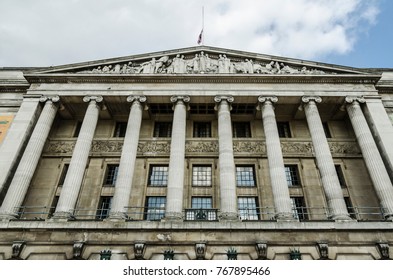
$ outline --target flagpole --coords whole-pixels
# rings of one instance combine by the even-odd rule
[[[203,33],[205,33],[204,26],[204,6],[202,6],[202,33],[203,31],[202,36],[202,45],[204,45],[204,37],[205,37]]]

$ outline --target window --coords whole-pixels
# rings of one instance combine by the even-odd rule
[[[101,197],[97,210],[96,219],[102,220],[108,217],[111,206],[112,197],[108,196],[103,196],[105,197]]]
[[[56,195],[53,199],[51,206],[48,212],[48,218],[51,218],[53,215],[55,211],[59,200],[59,196]]]
[[[211,137],[211,123],[209,122],[194,122],[193,138],[194,137],[207,138]]]
[[[300,186],[300,180],[297,166],[295,165],[285,165],[285,170],[287,183],[289,187],[298,186]]]
[[[107,168],[105,180],[104,185],[106,185],[115,186],[117,178],[119,167],[119,165],[108,165]]]
[[[251,136],[251,132],[250,123],[248,122],[233,122],[233,137],[236,138],[250,138]]]
[[[192,208],[195,209],[211,209],[212,207],[212,198],[210,197],[193,197],[192,200]]]
[[[322,123],[326,138],[332,138],[329,127],[327,122],[324,122]]]
[[[296,219],[300,221],[304,220],[308,220],[308,218],[307,209],[305,205],[304,198],[302,197],[291,197],[292,209],[293,217]]]
[[[170,122],[156,122],[155,125],[154,130],[153,137],[171,137],[172,127],[172,123]]]
[[[342,171],[341,165],[335,165],[336,172],[338,177],[339,182],[341,187],[344,188],[346,187],[345,178],[344,179],[343,169]]]
[[[127,123],[125,122],[116,122],[116,125],[113,137],[125,137],[126,132],[127,128]]]
[[[346,206],[348,212],[351,218],[356,220],[357,219],[355,209],[353,206],[353,205],[349,197],[344,197],[344,199]]]
[[[167,186],[168,176],[168,166],[151,166],[150,169],[148,184],[150,186],[164,187]]]
[[[257,198],[255,197],[238,197],[238,206],[239,216],[241,220],[258,220],[259,218],[258,207]]]
[[[151,197],[147,197],[146,201],[145,210],[145,220],[148,220],[152,221],[157,220],[161,220],[164,216],[165,215],[166,197],[157,196],[153,196]]]
[[[254,167],[252,166],[236,166],[236,178],[237,186],[240,187],[252,187],[256,186],[255,181]]]
[[[69,164],[64,164],[60,177],[58,182],[58,186],[62,186],[64,184],[65,178],[67,174],[69,168]]]
[[[212,209],[212,198],[210,197],[192,197],[191,204],[192,209],[186,209],[186,215],[185,219],[188,220],[211,221],[213,221],[217,220],[217,213],[216,209]]]
[[[80,121],[79,120],[76,124],[75,129],[73,135],[73,137],[78,137],[82,126],[82,122]]]
[[[290,122],[277,122],[277,125],[279,137],[284,138],[290,138],[292,137],[291,134],[289,123]]]
[[[212,167],[210,166],[193,166],[192,171],[192,186],[209,187],[212,185]]]

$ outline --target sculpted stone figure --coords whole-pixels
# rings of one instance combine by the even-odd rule
[[[234,62],[224,54],[220,54],[213,58],[202,51],[196,54],[191,58],[185,59],[185,55],[178,54],[173,57],[166,55],[159,58],[160,59],[153,58],[149,61],[130,61],[123,64],[105,65],[98,66],[92,69],[80,71],[79,73],[93,73],[116,74],[132,74],[136,73],[151,74],[160,73],[173,74],[187,74],[185,73],[203,74],[222,73],[227,74],[231,73],[235,74],[238,73],[251,74],[255,73],[262,74],[281,74],[285,75],[292,74],[299,74],[316,75],[325,74],[324,71],[317,69],[309,69],[305,66],[296,68],[277,61],[272,61],[266,63],[259,61],[254,62],[252,59],[248,58]]]

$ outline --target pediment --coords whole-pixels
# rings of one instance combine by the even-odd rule
[[[232,74],[237,74],[282,75],[325,75],[348,74],[369,74],[362,69],[302,60],[247,52],[203,46],[189,48],[116,58],[53,67],[35,74],[70,74],[93,75],[165,75],[175,75],[200,74],[209,75]]]

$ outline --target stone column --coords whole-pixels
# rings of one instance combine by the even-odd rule
[[[7,132],[6,136],[0,146],[0,204],[5,195],[5,194],[17,167],[17,163],[24,146],[27,142],[41,111],[39,104],[40,96],[25,96],[23,101],[10,127]]]
[[[102,102],[103,98],[102,96],[85,96],[83,99],[84,102],[89,102],[81,128],[79,135],[76,142],[70,163],[60,195],[58,203],[52,219],[67,219],[72,218],[73,213],[81,186],[88,160],[88,158],[99,115],[99,106],[97,103]]]
[[[230,104],[235,99],[231,96],[215,96],[214,101],[218,103],[217,107],[218,113],[218,124],[219,146],[219,157],[220,179],[220,197],[221,211],[219,216],[221,220],[238,220],[237,202],[236,193],[236,181],[234,157],[233,150],[232,127],[230,111]]]
[[[365,105],[363,108],[365,116],[375,140],[378,147],[381,152],[381,155],[389,174],[391,180],[393,183],[393,126],[385,109],[380,96],[366,96],[364,97],[366,101]]]
[[[316,103],[319,103],[323,100],[318,96],[302,96],[302,102],[306,103],[303,105],[307,121],[313,144],[317,164],[320,174],[330,214],[329,218],[335,220],[351,220],[346,207],[343,194],[335,167],[328,142],[326,137]]]
[[[286,178],[283,158],[276,120],[274,110],[273,103],[277,102],[278,98],[275,96],[261,96],[257,98],[261,105],[262,117],[266,143],[266,148],[269,167],[269,172],[272,188],[276,215],[275,216],[277,220],[293,220],[292,207],[288,186]]]
[[[2,205],[0,209],[0,219],[7,220],[17,217],[19,208],[22,204],[29,187],[42,153],[46,141],[50,131],[59,106],[53,103],[55,103],[60,100],[58,96],[48,97],[49,96],[44,96],[39,100],[46,103],[42,111],[23,154]]]
[[[360,103],[365,103],[365,99],[361,97],[346,96],[345,100],[347,104],[346,109],[351,122],[367,168],[380,202],[380,204],[383,209],[385,219],[389,220],[393,220],[393,187],[378,149],[371,133],[364,115],[360,106]]]
[[[109,219],[123,219],[127,218],[127,208],[129,205],[130,196],[132,191],[132,185],[134,172],[141,125],[142,119],[143,107],[142,103],[146,101],[146,96],[128,96],[127,101],[132,103],[122,150],[119,167],[111,209]]]
[[[168,180],[165,220],[175,220],[182,221],[183,217],[182,210],[183,212],[183,201],[184,179],[185,157],[185,145],[186,123],[186,103],[190,101],[190,96],[172,96],[170,100],[174,103],[174,113],[171,138],[170,156],[168,178]]]

